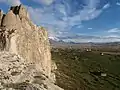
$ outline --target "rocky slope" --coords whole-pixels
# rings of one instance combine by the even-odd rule
[[[35,64],[26,62],[27,61],[23,59],[23,58],[18,55],[11,53],[7,52],[3,51],[5,52],[0,52],[0,90],[63,90],[57,86],[44,74],[40,71],[39,71],[35,68]]]
[[[56,88],[52,81],[55,81],[55,77],[54,73],[52,73],[55,68],[55,64],[53,67],[52,64],[53,63],[51,59],[50,46],[48,38],[47,31],[42,27],[38,27],[32,23],[32,22],[29,17],[29,15],[23,5],[19,5],[21,6],[15,6],[10,8],[9,12],[7,14],[3,14],[1,9],[0,12],[0,49],[2,53],[3,51],[17,55],[18,55],[23,58],[24,58],[25,62],[22,62],[21,58],[19,61],[14,61],[14,58],[10,58],[13,57],[9,53],[5,60],[4,59],[4,53],[0,55],[3,57],[3,58],[0,58],[0,65],[2,65],[0,70],[2,70],[2,72],[3,77],[6,75],[7,75],[7,80],[9,76],[9,80],[7,82],[6,77],[3,79],[1,79],[1,83],[5,80],[4,84],[5,82],[6,84],[15,83],[21,83],[26,81],[26,80],[32,83],[36,77],[37,78],[41,77],[42,76],[34,77],[32,76],[34,76],[33,72],[35,72],[43,74],[45,77],[44,83],[50,83],[47,85],[54,87],[50,89],[48,87],[48,90],[59,90],[58,87]],[[13,71],[12,72],[10,71],[9,73],[9,69],[11,70],[11,68],[9,68],[9,64],[12,65]],[[11,74],[13,72],[14,72],[13,76],[10,76],[10,72]],[[35,90],[33,89],[26,89],[29,90]],[[14,68],[15,69],[17,70],[14,71]],[[17,64],[18,66],[18,67],[16,66]],[[4,68],[2,67],[5,66]],[[20,71],[19,69],[20,66]],[[15,73],[15,78],[14,76]],[[34,89],[37,90],[39,89]],[[31,65],[32,63],[32,67]],[[5,68],[6,66],[6,70]],[[24,69],[25,67],[25,71]],[[16,75],[17,73],[17,77]],[[13,86],[15,86],[14,84]],[[22,90],[24,90],[23,88]],[[5,54],[6,56],[6,53]],[[27,64],[28,63],[30,64]]]

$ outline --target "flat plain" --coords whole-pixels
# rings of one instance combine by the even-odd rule
[[[56,63],[58,68],[56,72],[56,77],[57,79],[56,84],[65,89],[66,90],[120,90],[120,56],[119,51],[113,50],[111,52],[111,49],[107,50],[109,49],[92,50],[88,51],[90,50],[73,49],[67,48],[66,49],[60,48],[55,48],[51,50],[52,54],[52,61],[53,59]]]

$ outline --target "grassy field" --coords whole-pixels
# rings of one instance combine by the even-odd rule
[[[110,54],[106,53],[108,54],[101,55],[100,53],[102,52],[98,51],[92,51],[88,52],[86,51],[82,51],[78,49],[52,49],[52,59],[56,62],[58,69],[56,72],[57,79],[56,84],[65,89],[66,90],[120,90],[120,55]],[[101,76],[101,72],[102,73],[106,74],[106,76]],[[96,74],[97,73],[99,74]]]

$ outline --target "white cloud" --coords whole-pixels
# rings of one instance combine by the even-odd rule
[[[102,7],[104,8],[102,9],[106,9],[110,7],[110,4],[108,3]]]
[[[97,7],[100,2],[100,0],[84,0],[85,4],[86,3],[88,8],[92,9],[96,7]]]
[[[94,29],[92,28],[87,28],[90,29]]]
[[[120,2],[117,2],[116,5],[120,6]]]
[[[87,5],[88,6],[83,6],[83,9],[78,12],[78,14],[74,15],[74,16],[69,18],[70,22],[68,23],[80,21],[84,21],[91,20],[96,18],[101,14],[103,10],[101,9],[98,10],[96,9],[100,1],[101,0],[85,0],[85,2]]]
[[[75,25],[79,25],[80,27],[78,28],[81,28],[82,22],[82,21],[86,21],[94,19],[98,17],[103,11],[103,9],[96,9],[100,1],[101,0],[85,0],[87,5],[88,6],[83,6],[83,9],[78,11],[77,13],[72,16],[67,15],[68,11],[72,11],[71,10],[66,10],[66,6],[62,5],[64,4],[59,3],[54,6],[48,6],[43,8],[37,8],[27,7],[30,14],[30,16],[34,22],[35,23],[38,25],[43,25],[48,28],[49,28],[49,34],[52,38],[54,36],[56,37],[60,35],[59,31],[66,32],[66,31],[70,32],[71,28]],[[70,8],[71,6],[66,2],[67,8],[71,9]],[[35,1],[41,3],[41,0],[33,0]],[[51,4],[53,0],[52,0],[50,4],[49,2],[49,5]],[[54,7],[54,12],[53,10]],[[59,17],[60,15],[60,19]]]
[[[8,3],[11,5],[15,5],[13,6],[17,5],[20,5],[21,4],[20,0],[8,0]]]
[[[50,8],[43,8],[45,9],[41,8],[35,8],[29,7],[27,6],[28,11],[33,22],[38,25],[41,25],[47,28],[49,33],[50,38],[51,37],[55,37],[55,38],[59,35],[61,34],[57,32],[64,31],[65,31],[65,28],[67,28],[67,22],[66,22],[62,20],[57,19],[52,12]]]
[[[77,28],[83,28],[85,26],[81,25],[78,25]]]
[[[60,4],[57,4],[56,7],[59,11],[59,12],[65,16],[66,16],[66,12],[67,12],[64,5]]]
[[[52,4],[54,1],[55,0],[32,0],[34,1],[41,4],[48,5]]]
[[[80,36],[73,38],[68,38],[62,40],[64,41],[69,42],[73,41],[71,42],[81,43],[92,42],[96,43],[100,43],[113,42],[119,42],[120,40],[120,36],[114,35],[110,35],[106,36],[86,36],[80,37],[82,36],[78,37]]]
[[[94,19],[98,17],[102,12],[102,10],[96,10],[95,8],[91,9],[85,8],[83,10],[79,11],[79,13],[75,15],[74,16],[69,18],[70,21],[68,22],[71,23],[75,22],[80,21],[78,22],[82,21],[86,21]]]
[[[0,0],[0,3],[3,3],[14,6],[22,4],[21,3],[21,1],[19,0]]]
[[[120,38],[120,36],[115,34],[112,34],[104,36],[106,38]]]
[[[108,33],[116,33],[120,32],[120,29],[116,28],[114,28],[109,30],[108,29]]]
[[[102,10],[96,10],[96,8],[98,4],[99,0],[86,0],[86,2],[88,6],[85,6],[82,11],[81,9],[78,14],[73,15],[73,17],[69,17],[65,14],[67,14],[67,10],[66,10],[64,5],[60,4],[58,4],[56,5],[56,9],[61,13],[59,14],[64,14],[63,18],[62,16],[64,23],[66,23],[73,26],[76,24],[80,24],[81,21],[94,19],[95,18],[99,16],[102,12]],[[40,16],[42,16],[40,14],[42,13],[37,12],[41,9],[40,7],[38,11],[34,10],[32,10],[33,12],[31,14],[34,12],[35,14],[36,12],[37,17],[36,18],[39,18],[34,21],[36,21],[38,22],[38,20],[40,18],[41,20]],[[45,12],[47,11],[51,13],[52,13],[50,9],[50,7],[46,8],[49,10],[44,11],[46,10],[42,10]],[[50,19],[51,15],[49,13],[45,13],[50,15],[48,15]],[[44,17],[45,17],[43,12],[42,15]],[[41,2],[41,0],[38,1]],[[70,6],[68,5],[67,5],[68,7]],[[32,16],[34,15],[35,17],[34,13]],[[34,0],[37,1],[39,0]],[[39,17],[37,16],[39,15]]]
[[[0,2],[4,2],[4,0],[0,0]]]

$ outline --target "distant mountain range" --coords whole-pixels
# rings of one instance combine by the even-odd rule
[[[120,37],[118,36],[97,36],[83,35],[70,35],[66,36],[62,35],[64,36],[50,37],[49,38],[55,41],[63,42],[74,43],[112,43],[110,42],[115,43],[113,42],[117,43],[115,42],[119,43],[120,41]]]
[[[62,40],[57,40],[59,39],[55,40],[56,39],[52,40],[54,39],[49,39],[50,43],[51,43],[51,47],[56,48],[70,48],[68,47],[77,48],[94,48],[92,47],[96,48],[94,47],[101,48],[119,48],[120,46],[120,42],[103,42],[99,43],[91,42],[83,42],[77,43],[79,42],[75,42],[69,41],[71,42],[66,42]]]

